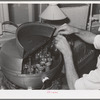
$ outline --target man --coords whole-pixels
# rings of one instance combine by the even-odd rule
[[[89,89],[87,90],[96,89],[100,89],[100,56],[98,57],[97,68],[94,70],[90,71],[90,73],[88,74],[84,74],[83,77],[79,78],[74,66],[72,55],[72,53],[69,45],[67,40],[66,39],[63,35],[64,34],[73,34],[73,33],[79,37],[83,40],[88,43],[93,44],[96,49],[100,49],[100,35],[96,35],[90,32],[83,30],[70,26],[66,24],[63,24],[63,25],[59,27],[56,31],[57,35],[58,34],[55,39],[55,44],[57,48],[63,55],[65,66],[66,77],[67,79],[68,85],[70,89],[80,89],[84,90]]]

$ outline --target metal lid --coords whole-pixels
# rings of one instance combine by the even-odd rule
[[[27,22],[29,23],[25,23],[21,25],[20,25],[16,32],[16,42],[18,49],[19,52],[21,57],[25,58],[31,54],[35,51],[42,46],[48,42],[46,41],[49,41],[53,35],[53,34],[55,30],[55,29],[54,27],[47,24],[35,23]]]

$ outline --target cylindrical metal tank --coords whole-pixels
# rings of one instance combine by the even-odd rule
[[[22,88],[27,89],[31,87],[33,89],[39,89],[41,88],[43,84],[42,79],[46,77],[48,77],[51,81],[55,75],[62,66],[61,67],[62,60],[62,56],[60,52],[58,58],[54,60],[52,65],[53,67],[52,69],[46,72],[35,74],[22,74],[22,68],[24,59],[39,48],[40,47],[46,44],[47,46],[47,43],[50,39],[54,31],[54,28],[45,25],[33,23],[28,23],[21,25],[17,30],[16,34],[16,38],[9,41],[5,43],[1,49],[0,54],[0,64],[2,71],[6,78],[14,84]],[[40,37],[40,36],[44,35],[43,36],[47,37],[45,41],[46,42],[43,42],[38,41],[39,39],[40,38],[33,40],[36,35]],[[30,48],[24,47],[28,45],[29,47]],[[23,44],[23,39],[25,39],[24,43]],[[34,46],[31,45],[33,42]],[[35,44],[34,43],[34,41],[36,43],[38,44]],[[31,39],[32,42],[31,43],[30,40]],[[31,37],[32,37],[34,38],[30,38]],[[42,39],[40,40],[42,41]],[[27,44],[28,42],[29,44]],[[36,49],[35,47],[36,45]],[[40,42],[40,45],[39,43]]]

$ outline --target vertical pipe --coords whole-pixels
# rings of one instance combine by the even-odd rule
[[[3,8],[4,16],[4,21],[9,21],[9,13],[8,4],[3,4]]]
[[[3,10],[3,6],[4,5],[0,4],[0,22],[1,24],[4,20],[4,15]]]
[[[39,15],[40,16],[42,12],[42,4],[40,4]],[[39,17],[39,21],[41,22],[41,17]]]
[[[90,7],[90,11],[89,24],[89,32],[91,30],[92,20],[92,14],[93,8],[93,4],[91,2]]]
[[[29,22],[32,22],[33,20],[33,16],[32,13],[33,15],[32,4],[28,4],[28,10]]]
[[[4,20],[3,14],[4,16],[3,11],[3,7],[2,6],[4,5],[0,4],[0,37],[2,34],[2,23]],[[1,66],[0,68],[1,70]]]
[[[99,22],[100,24],[100,9],[99,11]],[[100,30],[100,26],[99,24],[98,30],[99,32]]]

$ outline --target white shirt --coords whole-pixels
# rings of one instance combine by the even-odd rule
[[[76,79],[75,85],[75,89],[86,90],[86,89],[91,90],[96,89],[94,90],[99,89],[100,89],[100,54],[98,57],[96,68],[97,67],[95,70],[90,71],[90,73],[88,74],[84,74],[83,77],[77,80]],[[95,48],[98,49],[100,49],[100,35],[96,35],[96,37],[94,39],[94,43],[93,43]]]

